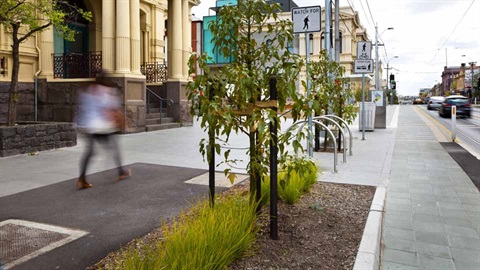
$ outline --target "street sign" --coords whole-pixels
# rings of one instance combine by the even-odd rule
[[[300,7],[291,9],[294,33],[321,32],[321,6],[310,6],[308,7]]]
[[[372,43],[369,41],[359,41],[361,42],[357,42],[357,59],[368,60],[366,59],[371,59],[371,57]]]
[[[371,59],[367,59],[369,60],[354,60],[354,73],[372,73],[373,71],[373,60]]]

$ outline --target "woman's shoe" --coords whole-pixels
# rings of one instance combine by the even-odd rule
[[[118,180],[121,181],[119,180],[123,180],[130,177],[131,175],[131,168],[130,170],[129,168],[122,171],[124,172],[120,175]]]
[[[78,189],[82,189],[91,188],[92,186],[92,184],[88,183],[85,178],[86,177],[80,177],[77,181],[77,187]]]

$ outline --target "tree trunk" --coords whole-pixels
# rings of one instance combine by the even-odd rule
[[[7,126],[11,126],[15,125],[16,121],[16,109],[19,98],[18,85],[18,79],[20,63],[19,62],[19,47],[20,43],[18,37],[19,24],[12,24],[12,28],[13,32],[12,35],[13,40],[12,51],[13,64],[12,71],[11,82],[9,92],[9,102],[8,111]]]
[[[329,134],[328,133],[327,129],[324,129],[324,141],[323,148],[325,153],[327,150],[327,142]],[[324,120],[322,121],[324,125],[328,127],[328,123],[329,124],[326,120]],[[325,109],[325,114],[328,114],[328,104]]]
[[[253,199],[255,194],[256,194],[256,180],[257,182],[255,170],[256,164],[256,146],[255,141],[256,143],[255,136],[255,132],[252,127],[249,134],[250,154],[250,166],[249,170],[250,184],[250,198]]]
[[[344,102],[343,97],[340,93],[339,104],[339,110],[338,117],[342,118],[343,116],[343,110]],[[339,128],[338,132],[337,147],[338,152],[339,150],[340,152],[342,148],[341,132]],[[344,124],[340,123],[339,123],[341,127]],[[343,142],[345,148],[345,142]]]

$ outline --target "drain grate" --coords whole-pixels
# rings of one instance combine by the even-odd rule
[[[56,226],[20,220],[8,220],[0,222],[0,260],[6,270],[12,267],[53,249],[63,245],[87,234],[87,232]]]
[[[50,231],[13,224],[7,224],[0,227],[0,258],[2,258],[2,263],[6,264],[42,248],[52,243],[59,241],[68,237],[69,235]]]

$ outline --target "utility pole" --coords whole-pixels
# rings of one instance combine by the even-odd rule
[[[469,62],[469,64],[471,68],[471,72],[470,79],[471,77],[470,81],[471,91],[472,98],[474,96],[475,92],[475,88],[473,87],[474,81],[474,67],[476,64],[476,62],[472,61],[473,62]]]
[[[390,104],[393,105],[393,91],[390,92],[389,90],[390,88],[389,70],[390,69],[389,66],[389,62],[387,62],[387,66],[386,70],[387,74],[387,85],[386,83],[387,92],[391,93],[390,94]]]
[[[376,38],[375,39],[376,50],[375,54],[376,54],[375,74],[375,89],[378,90],[382,90],[380,89],[379,80],[379,68],[378,51],[378,46],[379,48],[378,39],[378,22],[375,27]]]
[[[326,50],[329,60],[332,60],[331,49],[331,39],[330,41],[331,33],[331,0],[325,0],[325,29],[324,36]]]
[[[340,40],[339,21],[339,0],[335,0],[335,43],[335,48],[334,46],[335,52],[335,61],[339,63],[340,63]]]

